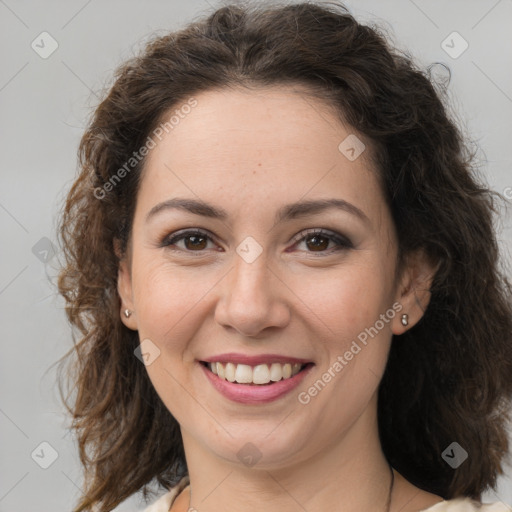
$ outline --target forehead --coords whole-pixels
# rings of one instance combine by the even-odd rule
[[[175,105],[163,118],[164,122],[174,115],[172,128],[168,128],[147,156],[140,193],[156,201],[176,196],[195,195],[208,200],[221,196],[224,200],[233,204],[238,200],[240,209],[245,204],[253,207],[296,201],[306,195],[310,198],[338,196],[355,203],[363,210],[378,210],[382,197],[370,160],[368,143],[363,147],[362,137],[338,119],[329,105],[304,93],[303,89],[290,86],[277,86],[254,89],[231,89],[209,90],[194,96],[195,107],[180,110],[180,104]],[[358,158],[353,159],[353,154],[344,152],[355,140],[357,153],[365,148]]]
[[[270,87],[261,87],[253,89],[239,88],[224,88],[205,91],[194,97],[196,105],[178,118],[179,111],[186,106],[184,101],[176,105],[162,117],[164,122],[172,117],[175,124],[167,129],[160,147],[171,149],[178,155],[180,147],[189,151],[192,147],[199,156],[205,149],[224,150],[225,154],[236,154],[239,158],[243,152],[247,159],[264,149],[268,153],[272,148],[284,150],[295,149],[304,152],[329,150],[329,154],[337,154],[340,138],[354,131],[337,119],[334,108],[325,101],[312,97],[303,86],[293,86],[277,85]],[[198,142],[202,142],[200,146],[192,146]]]

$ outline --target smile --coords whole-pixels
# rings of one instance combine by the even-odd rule
[[[302,381],[316,364],[311,362],[306,364],[296,363],[283,363],[259,364],[252,366],[240,363],[239,364],[201,361],[199,366],[214,389],[226,398],[232,401],[244,404],[263,404],[273,401],[290,394]]]
[[[217,362],[202,362],[209,370],[220,378],[227,381],[242,384],[264,385],[283,380],[289,379],[301,371],[307,365],[296,363],[285,363],[259,364],[255,366],[251,366],[246,364],[236,364],[229,362],[225,363]]]

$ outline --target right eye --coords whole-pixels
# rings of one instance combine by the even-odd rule
[[[174,233],[166,237],[161,243],[161,247],[164,247],[174,251],[189,252],[204,252],[209,240],[213,242],[212,237],[207,232],[197,229],[190,230]],[[184,247],[173,248],[172,246],[177,246],[177,242],[184,241]]]

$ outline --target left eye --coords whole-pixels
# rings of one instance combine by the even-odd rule
[[[339,234],[321,229],[311,229],[300,233],[293,247],[304,242],[309,249],[313,249],[306,252],[329,253],[336,251],[352,248],[353,246],[349,239]],[[161,246],[171,248],[171,250],[180,250],[188,252],[203,252],[207,247],[208,241],[215,243],[213,239],[208,233],[201,230],[188,230],[167,238],[163,240]],[[172,249],[171,246],[177,246],[177,242],[184,241],[184,247],[176,249]],[[326,250],[332,241],[336,247]]]
[[[304,242],[309,248],[313,247],[313,250],[307,252],[316,252],[331,253],[335,251],[352,248],[353,246],[350,240],[347,238],[334,232],[327,231],[322,229],[311,229],[301,233],[302,237],[298,239],[298,243]],[[326,250],[330,242],[334,242],[335,247],[327,251]]]

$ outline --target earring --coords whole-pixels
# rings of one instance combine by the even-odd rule
[[[125,309],[124,312],[125,317],[128,318],[130,317],[132,313],[129,309]]]
[[[408,316],[407,314],[403,314],[401,318],[401,322],[403,326],[407,326],[409,322],[408,321]]]

